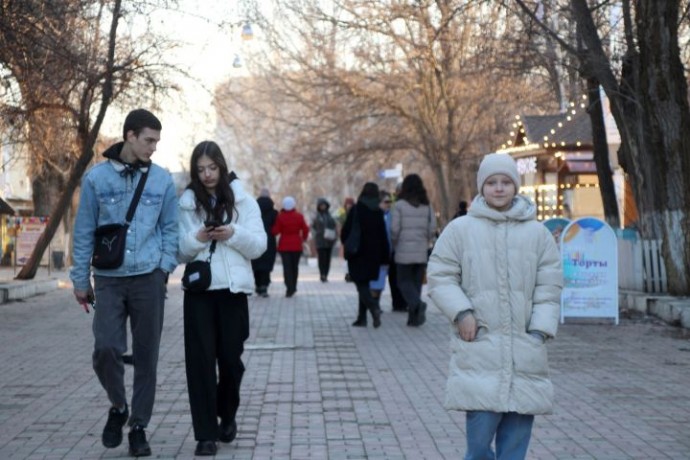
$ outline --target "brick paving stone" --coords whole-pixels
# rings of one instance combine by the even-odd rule
[[[355,285],[344,282],[344,262],[335,259],[329,284],[319,282],[316,268],[301,264],[297,295],[287,299],[277,264],[268,298],[250,298],[250,335],[243,358],[247,369],[243,380],[237,439],[231,444],[219,443],[218,459],[246,460],[297,459],[460,459],[464,452],[464,413],[447,411],[442,407],[448,362],[448,322],[430,305],[427,322],[422,328],[406,327],[406,314],[391,312],[388,292],[382,297],[382,327],[352,328],[357,304]],[[690,341],[683,331],[646,318],[622,318],[621,324],[568,322],[560,327],[558,338],[548,344],[556,398],[555,414],[536,418],[528,459],[540,460],[690,459]],[[73,299],[70,285],[63,282],[57,291],[0,306],[0,459],[64,459],[127,458],[127,441],[115,449],[104,449],[99,439],[108,411],[105,395],[91,369],[91,315],[84,314]],[[195,448],[186,387],[182,325],[182,297],[179,285],[181,268],[171,275],[160,358],[157,397],[148,431],[154,459],[191,459]],[[131,393],[131,368],[127,368],[127,383]],[[67,272],[57,272],[64,282]]]

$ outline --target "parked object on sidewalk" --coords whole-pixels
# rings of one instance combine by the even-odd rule
[[[267,240],[257,201],[245,191],[236,175],[229,171],[222,152],[214,141],[203,141],[194,148],[190,162],[190,182],[180,199],[179,242],[179,257],[182,262],[210,260],[211,283],[206,290],[185,290],[183,304],[186,377],[197,455],[215,455],[217,441],[222,439],[222,430],[218,427],[234,423],[240,402],[240,387],[245,368],[241,358],[249,331],[248,297],[255,289],[251,261],[266,252]]]
[[[555,336],[560,314],[560,296],[563,284],[560,254],[550,231],[536,219],[536,205],[527,198],[517,194],[520,180],[515,162],[508,154],[490,154],[481,162],[477,176],[478,194],[467,215],[449,222],[437,241],[428,264],[429,297],[452,323],[450,369],[446,387],[445,406],[449,409],[466,411],[467,458],[496,458],[491,443],[496,442],[495,450],[504,458],[525,458],[530,439],[534,415],[551,413],[553,406],[553,389],[549,374],[545,341]]]
[[[113,412],[123,413],[128,409],[122,355],[127,348],[127,317],[135,327],[131,327],[134,374],[132,399],[129,406],[130,450],[134,455],[151,454],[144,431],[151,417],[155,399],[157,371],[167,277],[177,266],[178,213],[175,189],[170,173],[150,161],[156,149],[162,127],[160,121],[149,111],[137,108],[126,116],[123,128],[123,141],[110,146],[103,154],[108,161],[97,163],[82,177],[80,201],[74,225],[73,246],[73,265],[70,273],[76,300],[88,313],[88,303],[98,298],[98,307],[94,310],[92,331],[94,335],[93,367],[108,397],[111,407],[102,442],[106,448],[121,443],[121,428],[127,417],[111,421]],[[97,240],[96,231],[105,227],[124,228],[123,220],[131,222],[130,231],[117,233],[118,242],[103,236]],[[113,249],[108,253],[123,257],[106,264],[99,262],[100,247]],[[106,435],[118,424],[119,437]],[[92,256],[95,290],[90,286]],[[120,252],[114,250],[119,243],[123,243]],[[136,196],[141,195],[138,205]]]

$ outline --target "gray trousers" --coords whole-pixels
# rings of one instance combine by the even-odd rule
[[[146,427],[151,417],[155,397],[156,377],[160,341],[163,323],[165,292],[165,273],[159,269],[149,274],[127,277],[117,277],[95,276],[96,307],[93,322],[93,332],[95,340],[93,356],[93,368],[112,405],[118,407],[123,407],[127,402],[124,378],[124,364],[122,358],[127,349],[127,338],[126,323],[129,316],[132,336],[132,352],[134,360],[133,390],[129,422],[130,426],[138,425]]]

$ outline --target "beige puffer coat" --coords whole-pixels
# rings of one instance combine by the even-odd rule
[[[555,336],[559,319],[562,273],[560,255],[553,237],[544,225],[535,220],[535,205],[525,197],[517,196],[510,211],[500,212],[490,208],[479,195],[472,203],[468,215],[453,220],[443,231],[436,243],[427,269],[429,296],[434,304],[452,321],[460,311],[473,310],[479,329],[474,342],[465,342],[459,337],[455,324],[451,330],[451,358],[447,383],[445,405],[448,409],[537,414],[551,414],[553,403],[553,390],[549,375],[546,345],[527,332],[539,331],[550,337]]]
[[[430,205],[420,205],[416,207],[402,198],[396,202],[391,211],[391,238],[395,255],[395,262],[399,264],[423,264],[427,263],[429,247],[435,236],[437,224],[434,212]]]

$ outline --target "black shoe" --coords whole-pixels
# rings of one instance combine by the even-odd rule
[[[219,435],[218,437],[221,442],[228,443],[232,442],[236,438],[237,434],[237,425],[234,419],[231,423],[225,423],[221,422],[219,426]]]
[[[133,355],[129,354],[124,354],[126,355],[122,355],[122,359],[124,364],[132,365],[134,364],[134,360]]]
[[[259,294],[262,298],[268,298],[269,296],[270,295],[266,292],[261,292],[263,293]]]
[[[424,302],[422,302],[417,313],[417,317],[416,326],[420,326],[424,324],[426,320],[426,314],[427,304]]]
[[[290,298],[290,297],[294,296],[294,295],[296,291],[290,291],[290,290],[286,292],[286,297]]]
[[[380,327],[381,325],[381,312],[379,311],[373,315],[373,327],[376,328]]]
[[[195,451],[195,456],[212,456],[216,455],[217,451],[217,446],[215,441],[205,440],[207,441],[198,441]]]
[[[118,446],[121,444],[123,436],[122,429],[129,417],[129,412],[127,407],[125,404],[125,408],[123,412],[121,412],[116,408],[111,408],[109,412],[107,421],[102,434],[102,444],[108,448],[113,448]]]
[[[358,320],[352,323],[353,328],[354,327],[367,327],[367,323],[366,321]]]
[[[131,430],[128,435],[129,443],[129,455],[135,457],[142,457],[151,455],[151,450],[149,445],[146,439],[146,435],[143,427],[136,424]]]

